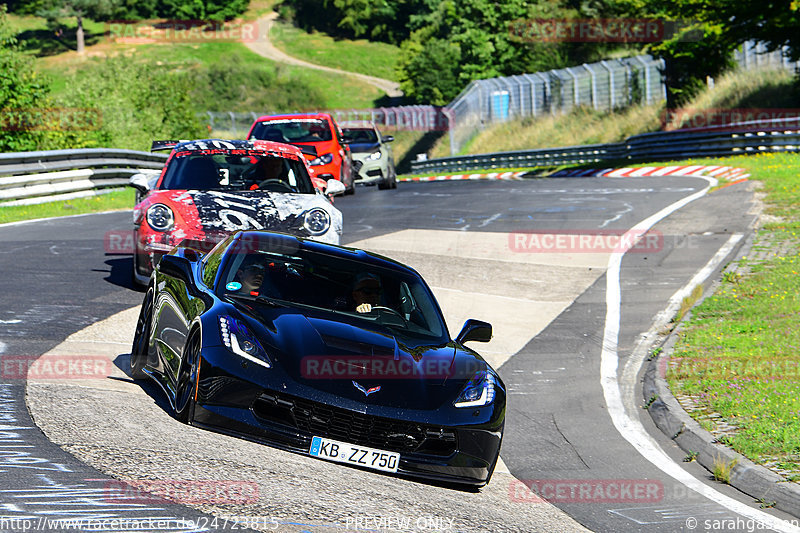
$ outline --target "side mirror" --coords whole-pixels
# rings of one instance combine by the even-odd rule
[[[383,138],[382,136],[382,141],[387,143],[390,142],[394,141],[394,136],[384,136]]]
[[[468,319],[465,323],[455,340],[460,344],[470,341],[489,342],[492,337],[492,327],[489,323],[473,319]]]
[[[137,173],[130,177],[128,185],[136,189],[139,193],[143,195],[147,194],[150,190],[150,186],[149,179],[145,174],[141,173]]]
[[[158,270],[164,274],[181,280],[187,283],[192,283],[193,277],[190,263],[186,258],[174,255],[163,255],[158,264]]]
[[[333,196],[341,194],[345,192],[346,188],[344,184],[340,181],[336,179],[329,179],[326,183],[326,187],[325,194]]]

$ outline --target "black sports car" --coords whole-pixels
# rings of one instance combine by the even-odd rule
[[[505,387],[496,372],[475,352],[463,344],[468,341],[488,341],[493,333],[489,324],[469,319],[455,339],[450,337],[439,307],[428,286],[414,269],[373,253],[275,233],[244,230],[231,235],[205,255],[196,241],[185,241],[160,260],[143,301],[130,359],[131,373],[136,378],[150,376],[166,391],[176,418],[191,424],[267,443],[296,452],[366,468],[482,487],[489,481],[497,461],[503,433],[506,401]]]

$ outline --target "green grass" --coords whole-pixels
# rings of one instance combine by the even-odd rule
[[[744,274],[724,276],[718,290],[694,309],[675,346],[668,379],[673,392],[697,398],[700,409],[691,414],[699,418],[710,413],[719,413],[727,423],[738,429],[722,439],[725,443],[756,462],[779,464],[784,471],[800,473],[800,330],[798,323],[800,309],[800,154],[780,154],[712,160],[682,160],[681,164],[723,164],[747,168],[752,175],[750,179],[760,181],[766,194],[767,213],[774,218],[760,230],[751,256],[741,259],[742,266],[749,268]]]
[[[75,18],[66,18],[59,20],[62,31],[61,35],[57,36],[54,30],[48,28],[44,18],[28,15],[24,16],[9,14],[8,19],[9,27],[15,34],[19,42],[21,49],[37,56],[50,56],[76,50],[77,46],[76,30],[77,23]],[[83,22],[85,43],[88,47],[101,41],[106,30],[106,23],[96,22],[85,18]]]
[[[396,81],[397,77],[395,70],[400,51],[399,47],[390,44],[365,40],[338,40],[326,34],[318,32],[308,33],[287,23],[278,21],[273,26],[270,35],[270,39],[276,47],[294,57],[313,63]]]
[[[127,188],[98,196],[24,206],[0,206],[0,223],[5,223],[26,220],[115,210],[132,209],[135,202],[135,191],[131,188]]]
[[[385,95],[379,89],[348,76],[332,74],[310,69],[282,64],[263,58],[238,42],[209,42],[204,43],[147,44],[135,45],[101,45],[96,50],[88,49],[91,53],[101,55],[123,55],[135,61],[173,65],[175,69],[190,70],[208,69],[213,65],[225,64],[235,57],[238,65],[247,68],[262,68],[274,72],[278,79],[289,85],[296,84],[299,89],[306,88],[317,97],[304,109],[301,103],[267,110],[268,104],[260,103],[259,87],[246,83],[242,84],[242,97],[227,106],[226,111],[285,112],[315,109],[370,108]],[[38,59],[37,67],[52,79],[52,93],[56,98],[68,89],[68,79],[79,69],[94,68],[94,57],[84,58],[70,54]],[[197,101],[198,111],[213,110],[218,102],[213,95],[208,95],[205,100]]]

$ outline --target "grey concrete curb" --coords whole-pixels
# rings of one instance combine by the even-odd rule
[[[731,471],[730,485],[759,501],[768,504],[774,503],[774,507],[800,518],[800,485],[789,481],[768,469],[754,463],[742,455],[719,443],[711,433],[701,427],[683,408],[671,392],[665,378],[665,373],[680,327],[669,334],[662,345],[663,349],[657,358],[651,359],[643,376],[643,395],[645,400],[656,397],[648,409],[651,416],[657,427],[685,451],[696,453],[696,461],[711,472],[716,462],[724,461],[729,464],[736,462]],[[752,245],[752,233],[746,245],[741,247],[737,256],[744,255]],[[715,283],[708,295],[713,294],[719,283]]]

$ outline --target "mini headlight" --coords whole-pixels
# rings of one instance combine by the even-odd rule
[[[324,154],[316,158],[309,163],[312,166],[316,166],[325,165],[331,163],[333,159],[333,154],[329,153],[328,154]]]
[[[456,401],[454,402],[454,406],[459,408],[470,407],[478,407],[488,405],[493,401],[495,393],[495,378],[493,374],[487,370],[483,370],[478,372],[466,385]]]
[[[330,216],[326,211],[320,208],[314,208],[305,213],[303,225],[307,232],[315,236],[323,234],[330,228]]]
[[[154,204],[147,209],[146,216],[147,221],[151,228],[162,233],[169,230],[174,226],[174,213],[169,207],[163,204]]]
[[[258,341],[252,334],[243,322],[234,319],[226,314],[219,317],[220,333],[223,344],[227,347],[234,353],[248,360],[267,368],[271,368],[271,364],[264,350]]]
[[[372,160],[378,160],[382,157],[382,153],[379,151],[378,151],[371,153],[367,158],[367,159]]]

